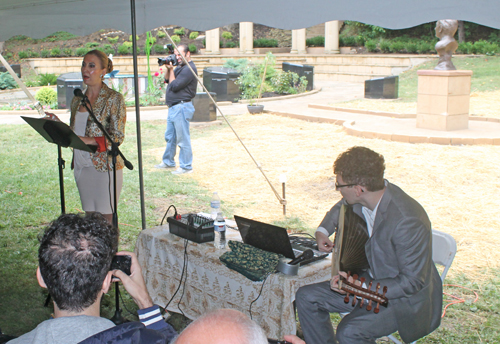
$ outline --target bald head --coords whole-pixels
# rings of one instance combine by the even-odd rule
[[[268,344],[267,339],[262,329],[246,315],[238,311],[229,309],[221,309],[206,314],[199,318],[188,326],[172,344],[264,344]]]

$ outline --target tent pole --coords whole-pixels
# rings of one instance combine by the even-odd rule
[[[131,25],[133,48],[133,58],[134,80],[135,101],[136,115],[136,127],[138,158],[138,166],[139,176],[140,192],[141,214],[142,225],[142,229],[146,229],[145,199],[144,201],[144,184],[143,175],[142,154],[141,130],[140,111],[139,89],[138,76],[137,51],[136,29],[135,0],[130,0],[131,12]]]

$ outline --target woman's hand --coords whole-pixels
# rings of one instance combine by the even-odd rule
[[[94,137],[79,136],[80,139],[87,145],[97,145],[97,143]]]
[[[52,113],[46,113],[48,112],[44,113],[47,114],[42,118],[47,119],[48,119],[56,121],[62,122],[56,115]]]

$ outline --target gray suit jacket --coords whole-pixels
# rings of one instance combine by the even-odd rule
[[[373,278],[366,274],[367,283],[372,279],[375,286],[377,282],[388,287],[387,296],[389,300],[389,306],[396,313],[398,321],[398,331],[404,342],[411,342],[428,334],[434,330],[440,325],[442,306],[442,282],[438,272],[432,260],[432,238],[431,225],[428,217],[423,207],[397,186],[387,183],[386,189],[377,209],[372,235],[365,245],[365,251]],[[328,230],[331,235],[336,231],[341,200],[327,213],[320,226]],[[354,204],[354,212],[364,218],[361,205]]]

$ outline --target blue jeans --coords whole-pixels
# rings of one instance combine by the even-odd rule
[[[165,137],[167,144],[162,160],[168,166],[175,166],[176,147],[178,145],[180,149],[179,156],[179,163],[180,167],[187,170],[191,170],[193,157],[190,139],[189,124],[194,114],[195,109],[192,102],[182,103],[170,107],[168,111],[167,126]]]

